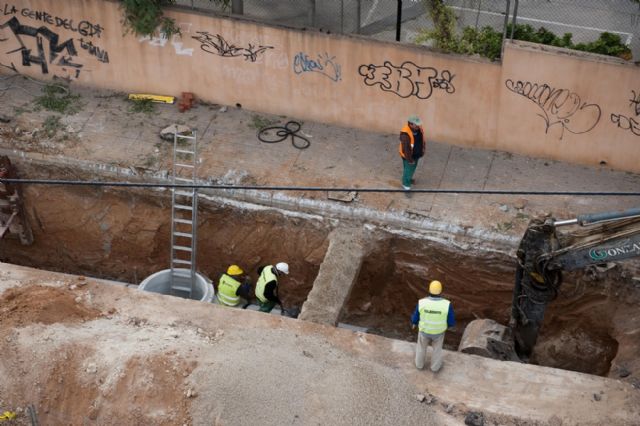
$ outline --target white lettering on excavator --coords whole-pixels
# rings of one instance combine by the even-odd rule
[[[640,254],[640,243],[635,243],[631,245],[626,245],[619,247],[615,247],[603,249],[590,249],[589,256],[594,260],[603,260],[609,257],[614,257],[631,253],[636,253]]]

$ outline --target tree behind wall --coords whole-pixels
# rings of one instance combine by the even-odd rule
[[[179,34],[180,30],[173,19],[164,16],[163,9],[164,6],[175,4],[175,0],[121,0],[123,15],[123,25],[125,29],[125,33],[132,32],[137,36],[155,35],[159,32],[164,34],[168,37],[174,34]],[[208,0],[214,3],[222,5],[228,9],[231,0]]]

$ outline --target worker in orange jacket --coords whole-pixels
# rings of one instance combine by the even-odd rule
[[[399,152],[403,162],[402,186],[404,190],[410,190],[413,182],[413,176],[417,167],[419,159],[424,156],[426,145],[426,140],[423,129],[421,125],[422,123],[419,117],[415,115],[409,117],[407,123],[401,130],[400,137]]]

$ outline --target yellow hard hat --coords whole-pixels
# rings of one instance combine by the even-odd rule
[[[234,276],[235,275],[239,275],[243,274],[243,270],[237,265],[231,265],[227,270],[227,274],[230,275]]]
[[[442,284],[440,281],[434,280],[429,285],[429,293],[435,295],[439,295],[442,291]]]

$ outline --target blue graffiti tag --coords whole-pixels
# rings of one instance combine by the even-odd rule
[[[334,56],[330,56],[326,53],[317,55],[317,59],[312,59],[306,54],[300,51],[294,58],[293,65],[293,69],[296,74],[299,74],[307,72],[316,72],[330,79],[335,82],[341,80],[341,65],[336,63]]]

